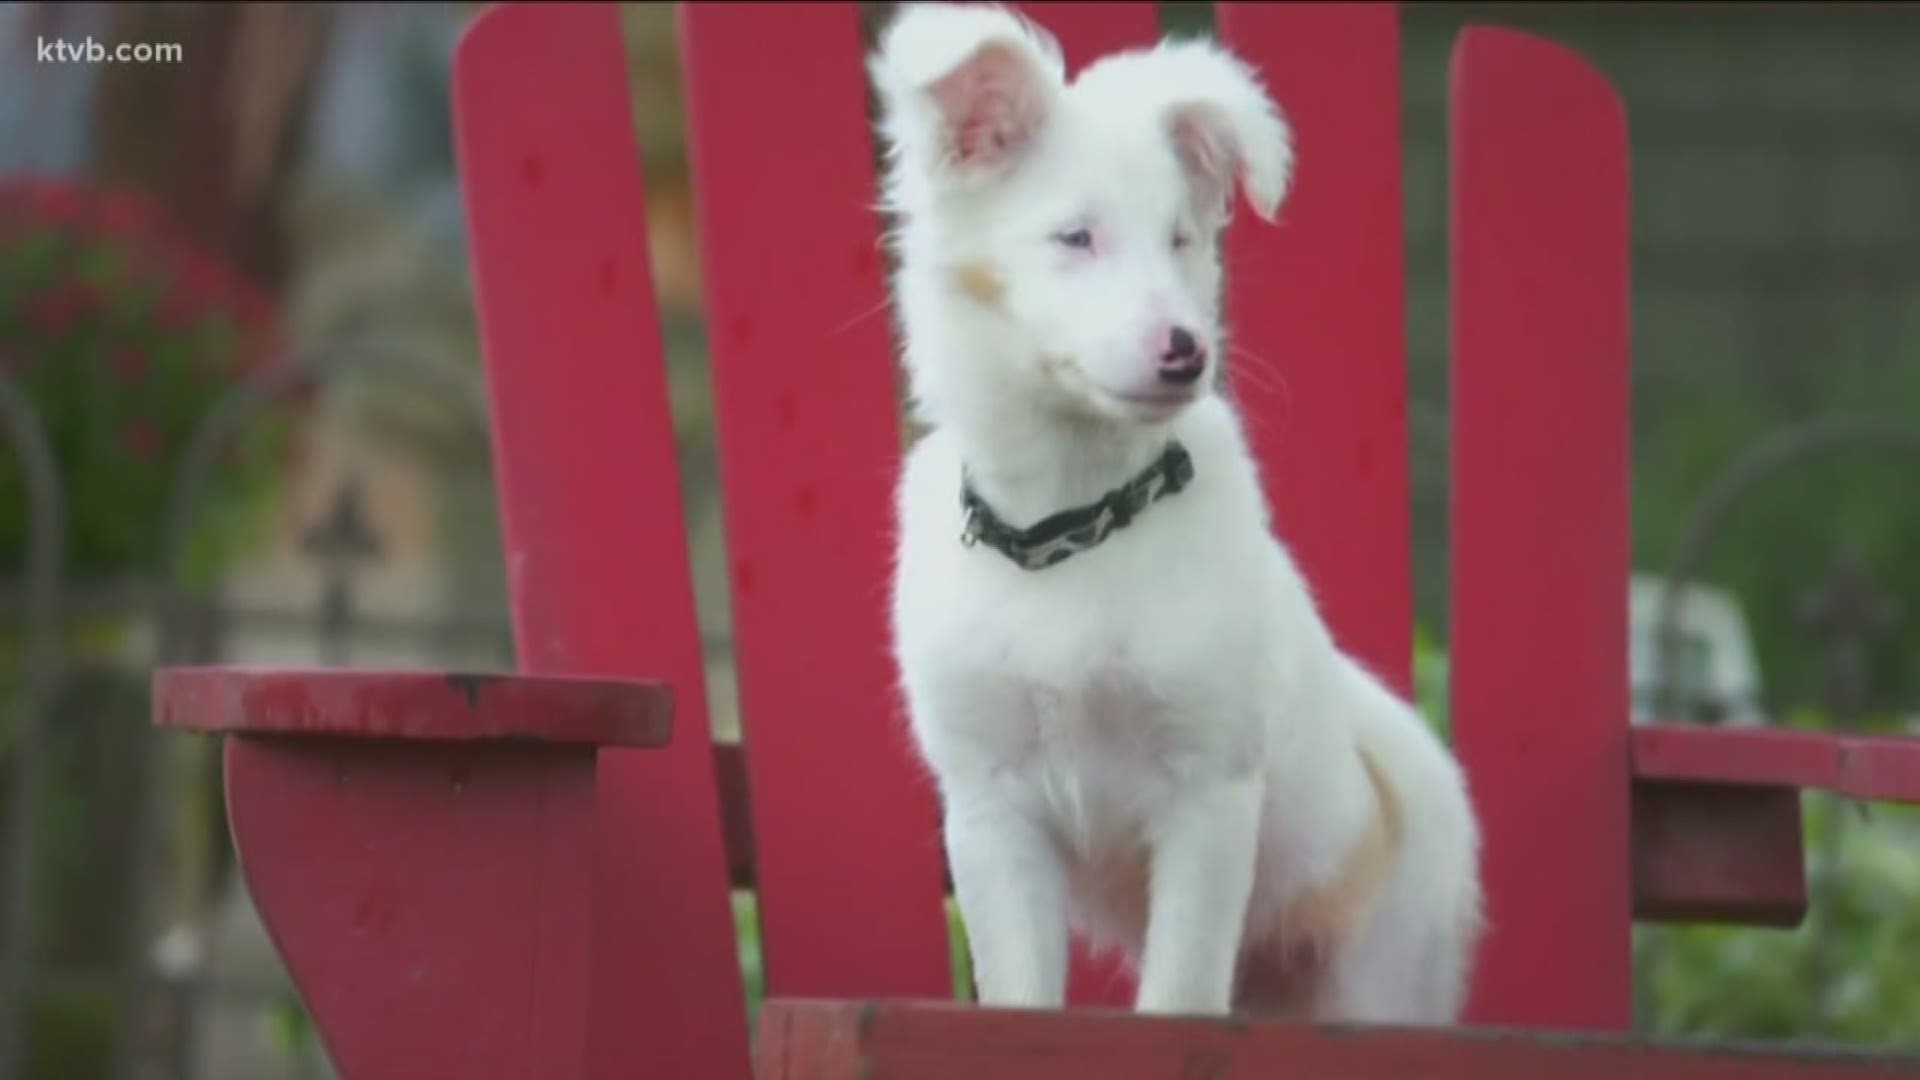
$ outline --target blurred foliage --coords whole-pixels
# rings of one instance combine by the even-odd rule
[[[110,971],[135,943],[125,916],[125,898],[135,885],[133,864],[142,788],[141,759],[152,736],[148,729],[148,684],[144,673],[128,671],[111,658],[70,656],[49,714],[62,720],[47,727],[42,740],[39,834],[33,871],[35,942],[43,960],[70,970]],[[11,798],[10,774],[0,787]]]
[[[1705,925],[1636,925],[1634,938],[1637,1024],[1642,1031],[1663,1037],[1752,1041],[1824,1041],[1865,1047],[1920,1046],[1920,979],[1913,978],[1912,959],[1920,954],[1920,807],[1864,805],[1813,792],[1802,798],[1812,912],[1796,931]],[[1447,652],[1423,627],[1415,637],[1416,700],[1424,716],[1444,738],[1450,738]],[[1786,716],[1784,726],[1821,731],[1834,727],[1826,717],[1804,709]],[[1867,727],[1896,726],[1885,717]]]
[[[28,1017],[28,1028],[33,1034],[26,1058],[26,1077],[54,1080],[106,1080],[113,1075],[119,998],[111,989],[49,990],[35,995]]]
[[[271,1043],[290,1061],[307,1059],[322,1051],[318,1030],[297,994],[289,993],[268,1004],[266,1022],[270,1032]]]
[[[100,192],[18,179],[0,186],[0,367],[34,403],[51,445],[67,509],[66,577],[94,581],[152,570],[164,542],[165,517],[181,454],[201,421],[241,380],[272,357],[271,311],[262,296],[171,228],[152,206],[128,192]],[[222,450],[199,512],[189,557],[195,575],[205,579],[258,536],[263,510],[283,472],[294,428],[287,410],[268,409],[245,427],[242,438]],[[30,507],[19,457],[0,456],[0,566],[23,566]]]
[[[751,1022],[756,1019],[766,995],[765,975],[760,934],[757,894],[749,890],[736,890],[732,895],[734,921],[748,1014]],[[945,904],[945,918],[949,936],[949,949],[952,966],[952,998],[957,1001],[971,1001],[973,997],[973,980],[965,929],[956,903],[949,897]]]
[[[264,296],[180,232],[148,199],[131,194],[14,177],[0,184],[0,371],[26,395],[45,432],[66,519],[61,571],[66,581],[97,584],[160,573],[183,454],[207,416],[274,355],[273,313]],[[62,668],[41,747],[43,783],[35,820],[40,840],[31,874],[36,961],[59,969],[103,975],[120,970],[135,947],[124,899],[135,890],[134,833],[141,818],[139,757],[147,741],[145,673],[125,671],[117,647],[129,620],[123,614],[64,627]],[[235,441],[219,448],[192,520],[182,569],[189,583],[208,585],[242,552],[261,539],[292,447],[297,410],[275,405],[252,416]],[[34,1074],[79,1078],[100,1074],[87,1062],[111,1049],[119,1001],[55,994],[38,1000],[29,1028],[36,1059],[61,1063]],[[0,452],[0,567],[24,567],[33,510],[21,455]],[[0,761],[7,761],[25,675],[18,626],[0,627]],[[0,795],[14,782],[7,769]]]
[[[1800,618],[1800,607],[1844,549],[1856,552],[1879,592],[1907,603],[1905,624],[1869,646],[1875,706],[1888,709],[1882,727],[1902,723],[1891,710],[1920,696],[1920,564],[1910,553],[1920,546],[1920,501],[1913,498],[1912,480],[1920,459],[1858,444],[1811,456],[1760,483],[1719,522],[1705,562],[1703,576],[1738,595],[1747,617],[1758,662],[1766,680],[1766,705],[1775,715],[1821,694],[1823,652]],[[1634,533],[1637,565],[1663,567],[1706,492],[1735,462],[1769,436],[1816,416],[1847,414],[1895,419],[1920,415],[1920,363],[1878,363],[1873,381],[1857,378],[1863,357],[1847,355],[1845,343],[1834,344],[1835,370],[1816,385],[1790,390],[1788,377],[1757,368],[1742,378],[1707,381],[1671,372],[1640,371],[1635,438]],[[1920,333],[1906,347],[1920,352]]]
[[[1462,28],[1487,23],[1542,34],[1578,52],[1618,89],[1627,110],[1633,187],[1632,556],[1635,569],[1661,571],[1707,490],[1745,453],[1787,427],[1844,414],[1913,423],[1920,407],[1920,219],[1907,211],[1920,157],[1907,133],[1920,123],[1920,21],[1895,6],[1847,8],[1843,18],[1817,5],[1787,5],[1757,20],[1749,12],[1649,4],[1638,16],[1615,3],[1408,4],[1402,22],[1409,286],[1408,331],[1419,618],[1439,627],[1448,621],[1449,339],[1447,243],[1449,65]],[[1771,712],[1820,694],[1820,660],[1795,617],[1803,592],[1817,584],[1842,545],[1855,547],[1880,588],[1907,606],[1906,624],[1874,648],[1874,686],[1886,711],[1920,701],[1920,559],[1920,505],[1910,480],[1920,462],[1868,447],[1810,457],[1762,484],[1720,523],[1700,577],[1737,595],[1746,610]]]
[[[1639,1025],[1661,1036],[1762,1041],[1822,1042],[1862,1047],[1910,1049],[1920,1045],[1920,980],[1914,979],[1913,959],[1920,954],[1920,807],[1864,806],[1822,795],[1804,798],[1812,909],[1804,926],[1790,932],[1708,926],[1642,926],[1635,936]]]
[[[29,901],[35,962],[45,970],[89,975],[99,983],[41,987],[27,1025],[33,1077],[88,1080],[110,1076],[108,1056],[119,1031],[119,998],[110,980],[137,945],[127,918],[127,898],[134,890],[136,838],[142,788],[139,761],[152,735],[147,725],[148,689],[145,673],[130,671],[101,644],[106,632],[96,629],[79,636],[68,653],[47,716],[60,720],[45,727],[39,758],[42,776]],[[6,655],[9,642],[0,634],[0,763],[5,763],[19,692],[17,665]],[[12,807],[17,774],[10,768],[0,768],[0,806]],[[7,836],[0,835],[0,868],[13,865]],[[0,894],[0,910],[11,899]]]
[[[1451,743],[1450,684],[1449,658],[1445,649],[1432,633],[1423,626],[1416,626],[1414,637],[1414,697],[1416,706],[1442,739]]]

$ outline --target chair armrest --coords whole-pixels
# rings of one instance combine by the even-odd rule
[[[664,685],[644,681],[404,670],[178,667],[159,670],[154,677],[154,722],[159,726],[206,733],[295,735],[416,741],[468,741],[513,740],[632,748],[665,746],[671,734],[671,697]]]
[[[597,784],[599,754],[665,746],[672,732],[668,689],[651,682],[411,671],[214,668],[160,669],[153,679],[153,720],[160,727],[223,737],[225,791],[233,843],[253,902],[337,1069],[356,1080],[414,1080],[431,1075],[496,1080],[586,1075],[587,1023],[601,867]]]
[[[1634,916],[1646,921],[1713,922],[1781,928],[1797,927],[1808,910],[1801,805],[1802,792],[1816,790],[1868,801],[1920,803],[1920,739],[1854,736],[1778,729],[1744,729],[1649,724],[1630,731]]]

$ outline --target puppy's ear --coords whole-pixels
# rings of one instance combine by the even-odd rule
[[[1184,42],[1161,47],[1171,90],[1163,119],[1202,213],[1217,221],[1228,218],[1236,183],[1243,188],[1252,207],[1262,219],[1272,223],[1291,182],[1293,166],[1292,131],[1255,73],[1237,58],[1215,46],[1202,42]]]
[[[881,99],[884,132],[893,153],[941,178],[970,183],[1000,177],[1015,165],[1053,115],[1065,78],[1056,42],[1043,31],[998,7],[913,4],[904,6],[883,37],[870,70]]]

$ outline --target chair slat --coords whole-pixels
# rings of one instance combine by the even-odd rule
[[[1629,577],[1629,238],[1627,149],[1622,104],[1606,80],[1570,51],[1512,31],[1475,28],[1465,33],[1453,57],[1451,118],[1453,706],[1456,742],[1470,776],[1486,838],[1485,866],[1491,931],[1478,968],[1471,1018],[1483,1023],[1624,1030],[1631,1021],[1627,601]]]
[[[890,316],[886,308],[864,61],[857,9],[853,4],[688,4],[680,7],[689,100],[689,126],[730,556],[737,669],[750,783],[767,988],[773,995],[952,995],[949,944],[942,913],[942,847],[933,792],[913,758],[897,700],[888,637],[893,495],[901,447]]]
[[[1121,50],[1153,44],[1160,35],[1157,4],[1150,2],[1077,3],[1060,0],[1040,0],[1013,5],[1022,13],[1052,33],[1059,41],[1070,78],[1105,55]],[[1126,1006],[1132,1003],[1136,983],[1130,969],[1116,957],[1097,956],[1076,943],[1072,954],[1067,1001],[1078,1006]]]
[[[1259,221],[1242,203],[1229,242],[1230,385],[1242,406],[1279,531],[1303,569],[1339,642],[1403,692],[1410,691],[1412,609],[1406,407],[1405,284],[1400,124],[1399,7],[1393,3],[1220,3],[1218,21],[1223,40],[1258,67],[1295,132],[1295,180],[1277,228]]]
[[[671,687],[678,705],[669,749],[602,753],[600,767],[600,884],[589,1018],[593,1075],[749,1076],[746,1019],[730,905],[673,431],[647,247],[641,178],[616,4],[506,4],[483,14],[461,42],[454,73],[455,124],[490,393],[514,623],[521,664],[528,672],[659,678]]]

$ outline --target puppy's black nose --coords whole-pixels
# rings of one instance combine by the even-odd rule
[[[1184,328],[1176,327],[1170,331],[1167,350],[1159,357],[1158,372],[1161,381],[1175,385],[1190,385],[1199,379],[1205,368],[1205,357],[1197,340],[1192,333]]]

